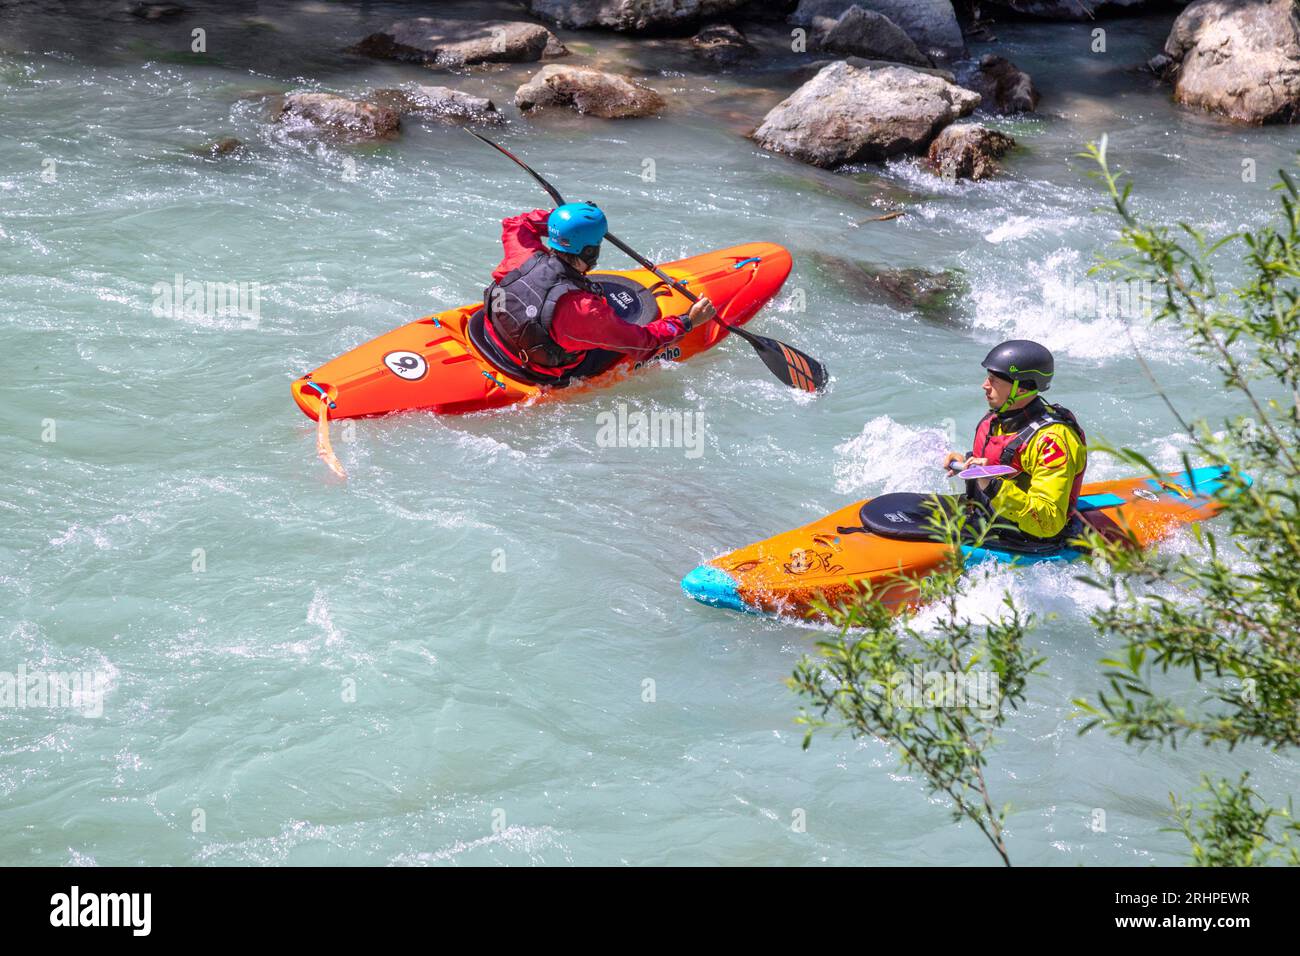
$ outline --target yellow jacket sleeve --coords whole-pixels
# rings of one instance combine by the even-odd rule
[[[1064,529],[1069,519],[1070,492],[1075,479],[1086,467],[1086,450],[1072,429],[1065,425],[1053,424],[1039,431],[1024,450],[1020,459],[1025,474],[1015,480],[1004,480],[990,502],[1005,518],[1013,522],[1024,532],[1039,537],[1053,537]]]

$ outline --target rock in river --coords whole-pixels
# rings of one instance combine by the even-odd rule
[[[752,136],[765,149],[784,153],[822,168],[859,161],[879,160],[924,149],[944,126],[973,111],[980,102],[980,95],[931,74],[901,66],[857,67],[842,61],[832,63],[770,111]]]

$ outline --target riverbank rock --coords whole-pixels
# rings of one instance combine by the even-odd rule
[[[832,53],[856,56],[928,67],[932,65],[930,59],[923,54],[907,34],[885,15],[864,8],[856,4],[849,7],[836,19],[818,17],[813,20],[814,42],[819,49]]]
[[[897,65],[860,69],[840,60],[829,65],[769,112],[752,136],[760,146],[824,168],[857,161],[877,160],[924,149],[943,127],[977,108],[981,96],[928,73]]]
[[[729,14],[745,6],[746,0],[624,0],[526,0],[530,12],[566,28],[583,29],[596,27],[622,31],[651,31],[662,32],[687,27],[702,20]]]
[[[548,56],[566,55],[568,51],[553,33],[540,24],[518,21],[466,21],[422,17],[396,21],[383,31],[369,35],[353,48],[354,52],[377,57],[420,63],[435,67],[456,67],[493,62],[533,62]]]
[[[515,103],[521,110],[530,111],[547,107],[569,107],[581,113],[609,119],[650,116],[664,107],[664,101],[657,92],[626,77],[589,68],[548,65],[516,90]]]
[[[490,99],[469,94],[443,86],[430,86],[420,85],[413,90],[397,89],[380,89],[371,94],[372,101],[394,110],[403,115],[411,114],[449,122],[471,122],[494,123],[504,122],[504,117]]]
[[[948,126],[939,133],[930,145],[927,155],[927,165],[945,179],[968,178],[976,181],[989,178],[999,171],[997,160],[1016,144],[1014,139],[1006,134],[986,128],[978,124],[961,123]]]
[[[971,75],[966,85],[981,95],[984,109],[1005,114],[1035,112],[1040,98],[1029,75],[1004,58],[991,54],[987,54],[980,59],[977,69]]]
[[[702,28],[691,40],[695,54],[710,62],[722,66],[727,66],[755,56],[757,51],[737,28],[727,23],[715,23]]]
[[[279,119],[283,121],[295,119],[329,131],[344,134],[350,138],[367,139],[378,139],[393,136],[401,126],[397,111],[370,102],[350,100],[336,95],[320,93],[295,93],[286,95],[280,108]]]
[[[1178,16],[1163,50],[1169,61],[1158,65],[1160,72],[1173,79],[1175,99],[1182,104],[1215,112],[1245,123],[1295,122],[1300,116],[1300,5],[1294,0],[1197,0]]]
[[[948,0],[803,0],[789,18],[791,24],[811,27],[818,18],[839,19],[850,7],[856,5],[868,11],[883,15],[904,31],[920,51],[933,59],[954,60],[963,57],[966,51],[964,39],[952,3]]]

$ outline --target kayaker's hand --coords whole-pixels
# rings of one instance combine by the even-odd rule
[[[693,304],[687,315],[692,327],[711,320],[716,317],[716,310],[708,297],[701,297],[698,301]]]
[[[958,466],[964,461],[967,455],[957,452],[949,452],[946,457],[943,466],[945,470],[955,472],[961,470]]]
[[[989,463],[987,458],[981,457],[968,457],[963,465],[962,470],[981,465],[986,465]]]

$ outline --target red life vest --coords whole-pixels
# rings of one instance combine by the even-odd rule
[[[977,425],[972,456],[986,459],[991,464],[1009,465],[1024,473],[1021,457],[1023,450],[1042,428],[1061,423],[1074,431],[1086,450],[1086,436],[1073,413],[1062,406],[1048,404],[1040,398],[1036,398],[1023,409],[1000,418],[995,412],[989,412]],[[1075,478],[1071,489],[1070,510],[1074,509],[1082,486],[1086,467],[1086,458],[1085,466]],[[992,434],[993,425],[1000,420],[1008,430],[1005,434]]]

